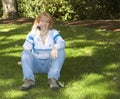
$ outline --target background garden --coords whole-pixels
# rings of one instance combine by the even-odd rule
[[[41,3],[40,0],[17,0],[18,6],[18,12],[17,12],[19,16],[15,19],[7,17],[7,19],[2,18],[3,14],[3,10],[1,10],[0,29],[0,98],[3,99],[119,99],[120,97],[120,27],[119,14],[120,16],[119,9],[119,0],[88,0],[73,0],[75,1],[69,0],[43,0]],[[44,10],[50,12],[54,16],[56,24],[54,28],[60,31],[61,35],[65,40],[67,45],[65,49],[66,53],[66,59],[61,72],[61,76],[60,81],[64,82],[65,87],[60,89],[58,92],[52,91],[47,85],[47,74],[36,74],[35,77],[37,83],[36,87],[32,89],[27,91],[22,91],[18,89],[22,83],[23,78],[21,65],[17,64],[20,62],[21,51],[23,50],[22,46],[24,42],[25,38],[27,34],[30,30],[32,26],[33,22],[33,18],[35,18],[39,12]],[[111,9],[113,10],[106,10],[106,6]],[[72,7],[76,5],[76,8]],[[112,11],[109,13],[107,12]]]
[[[52,15],[56,20],[65,21],[72,20],[70,21],[77,20],[92,20],[109,19],[119,19],[120,17],[120,0],[0,0],[0,16],[4,17],[2,18],[7,18],[24,17],[34,18],[41,12],[46,11],[51,13]]]

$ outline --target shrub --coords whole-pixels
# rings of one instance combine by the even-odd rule
[[[71,4],[68,2],[64,0],[48,0],[50,1],[46,0],[22,0],[24,1],[18,0],[18,8],[20,16],[22,16],[34,18],[41,12],[46,11],[50,12],[56,19],[63,20],[69,20],[73,19],[74,12]]]

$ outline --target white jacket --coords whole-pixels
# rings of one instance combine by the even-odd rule
[[[45,59],[49,58],[50,54],[50,52],[54,45],[57,49],[64,49],[65,45],[66,46],[65,42],[61,36],[60,35],[58,31],[54,29],[50,30],[49,29],[49,33],[47,37],[44,46],[43,43],[41,41],[41,37],[39,35],[39,31],[37,30],[33,30],[30,32],[29,32],[23,45],[24,49],[27,50],[31,50],[33,54],[37,57],[41,59]]]

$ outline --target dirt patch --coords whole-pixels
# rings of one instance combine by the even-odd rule
[[[19,18],[15,19],[0,19],[0,24],[18,24],[29,23],[33,23],[34,19],[28,18]]]
[[[120,31],[120,20],[96,20],[92,21],[83,21],[69,22],[65,22],[65,24],[70,25],[77,25],[85,27],[93,28],[97,28],[107,30],[116,31]]]
[[[115,31],[120,31],[120,20],[91,20],[87,21],[81,21],[67,22],[62,23],[62,24],[67,25],[77,25],[85,27],[93,28],[97,28],[106,30]],[[0,24],[18,24],[29,23],[33,23],[34,19],[28,18],[19,18],[17,19],[10,19],[12,20],[8,19],[0,19]]]

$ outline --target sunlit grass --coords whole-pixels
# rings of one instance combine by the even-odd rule
[[[26,92],[19,91],[15,90],[8,90],[8,91],[4,93],[4,96],[9,99],[10,97],[12,99],[13,97],[13,99],[17,97],[18,97],[18,98],[23,96],[26,95]]]
[[[120,86],[119,88],[120,82],[120,51],[119,47],[120,43],[119,44],[120,38],[120,32],[114,32],[98,29],[91,29],[83,27],[75,26],[67,26],[59,25],[55,27],[58,31],[59,30],[63,38],[65,39],[66,43],[66,59],[63,68],[61,72],[61,76],[60,80],[64,82],[66,87],[62,88],[61,88],[59,92],[52,92],[47,85],[47,76],[44,74],[39,75],[35,75],[36,83],[37,81],[37,86],[34,88],[30,90],[26,91],[21,91],[20,92],[19,87],[22,83],[22,70],[21,65],[17,65],[20,60],[21,52],[23,50],[22,46],[25,39],[27,33],[30,31],[32,24],[15,25],[13,24],[2,24],[0,27],[0,69],[1,67],[0,74],[0,95],[1,99],[119,99],[120,95]]]
[[[89,47],[79,48],[66,48],[66,53],[67,57],[73,57],[86,56],[91,56],[94,52],[95,47],[93,46]],[[77,51],[76,52],[76,50],[77,50]]]
[[[88,98],[93,99],[101,99],[105,97],[103,96],[106,96],[109,92],[109,85],[105,80],[104,82],[104,77],[105,76],[96,74],[90,73],[92,74],[84,74],[81,78],[81,80],[75,81],[74,80],[69,83],[66,87],[66,89],[62,92],[66,94],[65,95],[71,99],[90,99]]]

